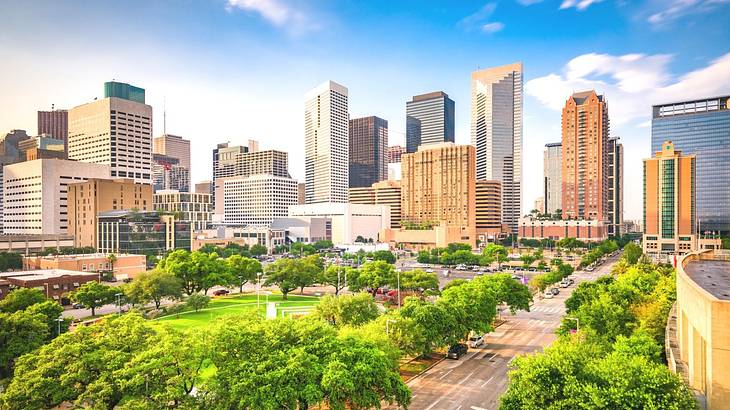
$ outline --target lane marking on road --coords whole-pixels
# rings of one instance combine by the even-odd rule
[[[474,370],[461,380],[458,384],[461,385],[466,381],[471,378],[471,376],[477,371],[475,370]]]
[[[493,381],[494,376],[491,377],[483,383],[479,386],[481,387],[483,387],[486,386],[492,379]],[[474,408],[473,406],[472,408]]]
[[[453,369],[451,369],[445,373],[441,376],[440,375],[439,380],[443,379],[445,377],[453,371]]]
[[[424,410],[429,410],[433,408],[434,406],[440,402],[441,398],[439,398],[428,407]]]
[[[496,351],[495,353],[493,353],[491,357],[487,360],[491,361],[493,360],[493,358],[497,355]]]
[[[474,410],[487,410],[487,409],[480,407],[475,406],[471,406],[471,409]]]

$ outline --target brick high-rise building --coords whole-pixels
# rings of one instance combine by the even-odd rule
[[[604,97],[592,90],[575,93],[568,99],[562,112],[562,214],[565,219],[574,219],[607,221],[609,213],[608,205],[609,149],[609,125],[608,106]]]
[[[387,180],[388,174],[386,152],[388,145],[388,121],[375,116],[361,118],[351,119],[349,123],[349,187],[368,187],[377,182]]]
[[[54,110],[50,111],[37,111],[37,135],[47,134],[52,138],[64,141],[67,147],[68,133],[68,110]]]

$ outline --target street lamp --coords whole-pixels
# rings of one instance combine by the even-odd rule
[[[576,333],[579,332],[579,320],[578,318],[570,317],[566,317],[566,319],[571,320],[575,320],[576,322]]]
[[[122,314],[121,299],[122,293],[116,293],[115,295],[117,299],[117,303],[119,308],[119,312],[120,316]]]
[[[57,336],[60,336],[61,330],[61,323],[65,320],[61,317],[57,318],[55,320],[57,323]]]

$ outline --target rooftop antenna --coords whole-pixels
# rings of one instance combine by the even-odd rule
[[[52,111],[56,110],[55,109],[55,105],[56,104],[52,103]]]

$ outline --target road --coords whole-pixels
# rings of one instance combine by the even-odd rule
[[[618,255],[608,260],[594,271],[574,274],[575,284],[567,289],[562,289],[557,297],[550,299],[537,299],[529,312],[519,312],[513,316],[508,314],[506,323],[500,326],[486,338],[486,344],[479,348],[469,350],[468,354],[459,360],[444,360],[419,377],[411,380],[408,384],[413,394],[410,409],[417,410],[476,410],[497,409],[499,405],[499,398],[506,389],[508,381],[507,374],[509,364],[516,356],[540,350],[556,339],[555,331],[560,325],[561,319],[565,312],[564,302],[579,282],[594,280],[598,277],[609,273],[611,266],[618,260]]]

